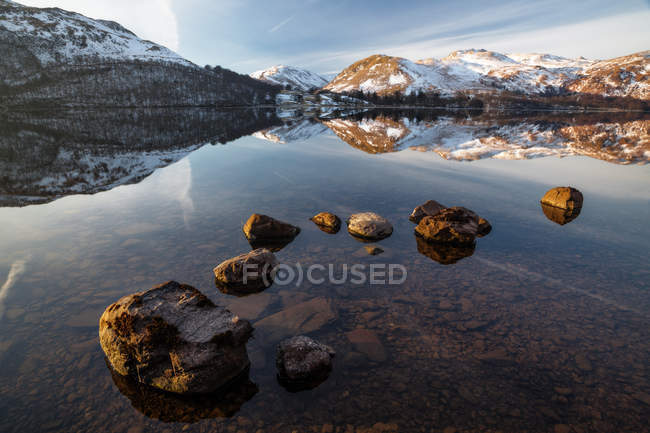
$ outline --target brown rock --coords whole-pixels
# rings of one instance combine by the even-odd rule
[[[332,360],[335,354],[334,350],[330,347],[322,344],[305,336],[296,336],[281,342],[278,346],[276,356],[276,365],[280,382],[292,390],[310,389],[316,386],[326,379],[332,369]]]
[[[312,221],[323,231],[327,233],[333,234],[337,233],[340,229],[341,221],[339,217],[331,213],[327,212],[322,212],[309,219]]]
[[[479,218],[475,213],[468,209],[461,207],[451,207],[443,210],[433,216],[425,216],[419,223],[415,230],[416,233],[428,242],[438,242],[453,243],[461,245],[465,245],[472,244],[479,231],[478,226]]]
[[[246,237],[253,248],[267,248],[273,251],[278,251],[292,241],[300,232],[300,228],[265,215],[257,214],[252,214],[244,225],[243,230]]]
[[[576,219],[579,215],[581,211],[581,208],[568,209],[564,209],[547,205],[541,202],[541,207],[544,214],[548,219],[560,225],[564,225]]]
[[[550,206],[563,209],[581,209],[583,202],[583,196],[581,192],[574,188],[570,187],[557,187],[547,191],[541,200],[541,203]]]
[[[483,237],[487,235],[491,232],[492,228],[491,224],[485,219],[483,218],[479,218],[478,224],[478,228],[477,237]]]
[[[275,255],[267,249],[257,249],[247,253],[243,254],[227,260],[223,262],[214,268],[215,279],[218,287],[222,292],[239,296],[261,291],[272,284],[272,274],[273,270],[278,264]]]
[[[256,335],[260,335],[263,340],[267,343],[276,342],[284,338],[299,334],[306,334],[317,330],[337,319],[338,315],[331,301],[325,298],[314,298],[314,299],[289,307],[275,314],[266,317],[255,323]]]
[[[371,360],[377,362],[382,362],[386,360],[386,352],[381,342],[375,333],[371,330],[358,328],[346,334],[348,339],[354,346],[355,350],[366,355]]]
[[[245,344],[253,332],[249,321],[240,319],[225,308],[216,306],[204,295],[193,287],[172,281],[145,291],[126,296],[107,308],[100,319],[99,337],[101,346],[111,366],[118,374],[131,377],[143,383],[166,391],[183,394],[190,393],[210,393],[230,382],[249,368],[249,361]]]
[[[384,250],[376,246],[365,246],[364,248],[367,253],[372,256],[375,256],[380,254],[384,252]]]
[[[393,230],[393,226],[388,220],[373,212],[365,212],[351,215],[347,222],[349,233],[358,238],[371,241],[384,239],[392,234]]]
[[[423,204],[416,207],[413,211],[409,217],[409,220],[417,224],[426,216],[433,216],[447,207],[443,205],[434,200],[429,200]]]

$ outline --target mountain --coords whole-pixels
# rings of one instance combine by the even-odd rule
[[[0,116],[0,206],[20,206],[49,202],[61,197],[74,194],[92,194],[111,189],[117,186],[139,182],[158,169],[178,161],[205,144],[226,143],[245,135],[280,124],[273,111],[249,108],[223,110],[188,108],[184,109],[90,110],[55,112],[21,112],[7,113],[7,117]]]
[[[278,91],[276,87],[222,68],[200,68],[167,48],[149,41],[143,40],[117,23],[91,19],[80,14],[56,8],[33,8],[4,0],[0,1],[0,106],[48,105],[53,106],[194,106],[198,105],[215,106],[251,105],[272,100]]]
[[[252,78],[267,82],[272,84],[279,85],[284,87],[288,85],[294,90],[298,90],[307,91],[311,89],[319,89],[327,84],[327,80],[319,75],[304,69],[289,66],[277,65],[264,70],[257,71],[250,74]]]
[[[260,139],[283,144],[290,143],[296,141],[305,140],[322,134],[330,130],[322,123],[312,119],[308,118],[284,124],[281,126],[277,126],[256,132],[253,136]]]
[[[608,96],[626,96],[642,99],[649,99],[650,85],[648,78],[650,59],[649,51],[606,61],[591,61],[583,58],[571,59],[545,54],[503,54],[492,51],[471,49],[456,51],[441,59],[433,58],[415,61],[383,55],[374,55],[353,63],[323,88],[333,92],[353,92],[357,91],[387,95],[397,92],[408,94],[420,92],[438,92],[444,95],[451,95],[459,91],[482,92],[496,92],[505,91],[534,95],[559,93],[568,91]]]

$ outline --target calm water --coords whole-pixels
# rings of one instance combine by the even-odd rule
[[[650,181],[648,119],[539,120],[423,114],[423,123],[400,115],[282,124],[273,113],[240,111],[228,113],[184,112],[63,113],[53,117],[23,115],[1,123],[0,294],[0,431],[105,431],[109,432],[178,431],[362,431],[642,432],[650,430],[650,265]],[[192,285],[254,324],[256,332],[248,347],[252,365],[249,379],[230,390],[226,399],[183,400],[143,389],[110,373],[98,342],[98,319],[105,308],[120,297],[172,279]],[[250,250],[240,226],[255,211],[301,226],[303,232],[276,256],[289,265],[399,263],[409,271],[403,285],[308,284],[274,285],[262,293],[239,299],[217,291],[211,271],[220,261]],[[413,208],[429,199],[469,208],[491,221],[493,233],[478,240],[474,252],[435,251],[418,244],[408,217]],[[334,347],[337,352],[332,376],[315,390],[290,394],[275,379],[274,359],[276,339],[302,332]],[[325,209],[345,218],[356,211],[374,211],[393,221],[394,235],[376,244],[386,251],[372,258],[345,229],[334,235],[321,232],[307,218]],[[578,218],[564,226],[547,219],[538,202],[548,188],[565,185],[580,189],[586,201]],[[588,146],[584,138],[603,133],[604,129],[629,130],[627,141],[612,151],[602,143]],[[541,137],[537,150],[510,146],[527,132]],[[281,335],[271,329],[285,309],[293,330]],[[557,138],[581,135],[583,142],[567,150]],[[561,130],[548,124],[565,121]],[[364,345],[350,336],[364,336]]]

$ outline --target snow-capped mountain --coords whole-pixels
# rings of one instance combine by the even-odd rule
[[[267,69],[254,72],[250,74],[251,77],[260,80],[273,84],[283,86],[289,86],[294,90],[298,90],[307,91],[311,89],[319,89],[327,84],[327,80],[319,75],[304,69],[282,65],[277,65]]]
[[[279,89],[274,86],[222,68],[201,68],[163,46],[142,39],[115,22],[91,19],[80,14],[56,8],[35,8],[4,0],[0,0],[0,85],[6,86],[0,94],[0,106],[128,106],[218,106],[251,105],[271,102]]]
[[[139,38],[133,33],[114,21],[94,20],[80,14],[56,8],[46,8],[42,9],[23,6],[17,3],[0,0],[0,32],[11,32],[18,43],[25,42],[30,51],[44,66],[53,63],[74,62],[88,59],[99,60],[150,60],[170,62],[186,65],[192,64],[176,53],[165,47]]]
[[[357,91],[386,95],[396,92],[407,94],[419,92],[438,92],[447,95],[460,91],[486,91],[497,92],[503,90],[527,94],[540,94],[565,90],[609,96],[630,96],[642,99],[648,99],[650,88],[648,77],[650,70],[650,55],[646,52],[607,61],[591,61],[583,58],[571,59],[545,54],[503,54],[491,51],[471,49],[456,51],[441,59],[433,58],[415,61],[397,57],[374,55],[352,64],[323,88],[335,92],[350,92]]]

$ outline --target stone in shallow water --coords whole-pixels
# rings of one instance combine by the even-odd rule
[[[296,336],[281,342],[277,347],[276,362],[280,383],[292,390],[311,389],[318,385],[327,378],[332,368],[332,360],[335,354],[334,350],[330,347],[320,343],[306,336]]]
[[[491,224],[485,219],[483,218],[479,218],[478,225],[477,237],[483,237],[487,235],[491,232],[492,228]]]
[[[322,212],[309,219],[312,221],[323,231],[327,233],[334,234],[338,233],[341,225],[341,221],[339,217],[331,213],[327,212]]]
[[[446,265],[453,264],[464,258],[471,256],[475,252],[476,243],[461,245],[439,242],[428,242],[422,238],[416,235],[417,250],[421,254],[441,264]]]
[[[255,213],[251,215],[243,227],[243,231],[246,237],[253,248],[267,248],[273,251],[278,251],[291,242],[300,232],[300,228],[265,215]]]
[[[426,216],[419,222],[415,230],[416,234],[420,236],[427,241],[432,242],[438,242],[453,243],[461,245],[465,245],[473,243],[478,231],[479,217],[473,212],[468,209],[461,207],[451,207],[443,210],[434,216]]]
[[[361,239],[373,241],[380,240],[389,237],[393,231],[393,226],[387,219],[373,212],[365,212],[351,215],[347,222],[349,234]]]
[[[386,353],[384,347],[378,337],[373,331],[366,329],[358,328],[346,334],[347,338],[354,346],[357,351],[366,355],[371,360],[377,362],[382,362],[386,360]]]
[[[416,207],[410,215],[409,220],[417,224],[426,216],[432,216],[436,214],[447,207],[443,205],[434,200],[429,200],[423,204]]]
[[[369,255],[374,256],[381,254],[385,251],[384,250],[378,247],[373,245],[369,245],[364,247],[365,250]]]
[[[581,209],[583,202],[583,194],[578,190],[571,187],[557,187],[551,189],[545,193],[541,200],[541,203],[550,206],[563,209]]]
[[[319,329],[330,323],[338,318],[338,314],[330,300],[325,298],[314,298],[314,299],[291,306],[277,313],[266,317],[255,323],[256,333],[256,338],[258,337],[265,343],[273,343],[290,336],[298,334],[310,333]]]
[[[193,287],[171,281],[146,291],[125,296],[107,308],[100,319],[99,336],[101,346],[112,368],[120,375],[128,376],[145,384],[167,391],[181,394],[200,393],[211,393],[243,374],[250,366],[245,344],[252,334],[252,327],[248,321],[240,319],[225,308],[216,306],[204,295]]]
[[[274,254],[269,249],[257,249],[247,253],[243,254],[227,260],[223,262],[214,268],[215,279],[218,287],[222,292],[239,296],[245,295],[258,292],[270,286],[272,282],[272,272],[278,263]]]
[[[115,371],[107,360],[107,365],[110,371],[113,381],[121,394],[127,397],[134,408],[147,417],[165,422],[194,423],[203,419],[228,418],[233,416],[239,411],[243,404],[250,400],[258,393],[259,389],[249,378],[248,373],[244,372],[239,378],[214,393],[195,395],[183,395],[166,392],[141,383],[129,376],[122,376]]]
[[[560,225],[564,225],[576,219],[580,214],[581,208],[568,209],[564,209],[547,205],[541,202],[541,207],[544,214],[548,219]]]

